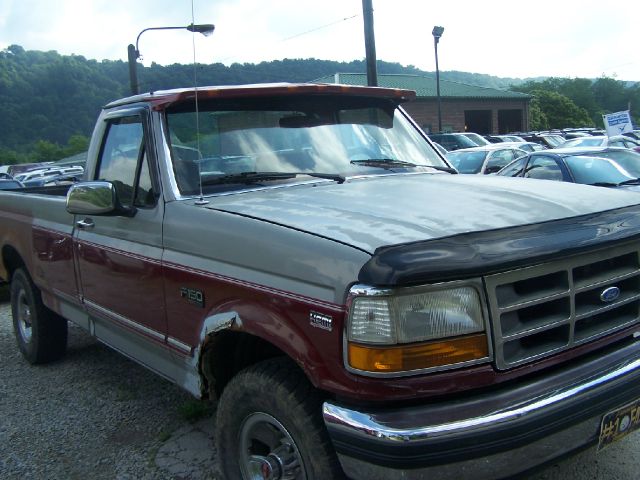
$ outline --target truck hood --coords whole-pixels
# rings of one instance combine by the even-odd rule
[[[470,232],[478,232],[539,223],[579,216],[640,204],[640,193],[560,182],[477,175],[405,174],[350,179],[342,184],[325,181],[243,192],[232,195],[209,198],[208,208],[250,217],[332,239],[370,253],[381,247],[419,241],[437,239]]]

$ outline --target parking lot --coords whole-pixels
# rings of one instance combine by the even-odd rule
[[[62,361],[45,366],[31,367],[21,358],[14,341],[6,288],[0,288],[0,429],[0,479],[41,479],[196,480],[215,479],[215,449],[212,442],[213,418],[207,415],[191,424],[186,413],[194,403],[190,396],[168,382],[98,343],[78,328],[71,328],[68,354]],[[528,476],[526,480],[581,480],[585,479],[614,480],[638,478],[640,463],[637,453],[640,449],[640,434],[636,433],[599,453],[593,448]]]

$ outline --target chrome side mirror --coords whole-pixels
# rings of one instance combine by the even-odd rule
[[[72,214],[84,215],[111,216],[115,215],[132,216],[135,214],[135,209],[122,206],[118,198],[118,195],[113,183],[106,181],[90,181],[77,183],[71,186],[67,194],[66,205],[66,211]]]

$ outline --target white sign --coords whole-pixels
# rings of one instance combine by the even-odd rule
[[[622,134],[633,130],[633,127],[629,111],[628,110],[619,112],[603,115],[603,119],[606,131],[609,137]]]

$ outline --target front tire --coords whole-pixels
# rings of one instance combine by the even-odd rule
[[[67,343],[67,321],[47,308],[42,302],[40,291],[33,283],[25,269],[17,269],[12,276],[10,291],[14,331],[19,349],[26,360],[32,364],[38,364],[47,363],[61,358],[65,354]]]
[[[271,359],[249,367],[235,376],[226,387],[219,401],[216,422],[216,441],[223,478],[230,480],[285,479],[308,480],[324,480],[345,478],[321,418],[322,401],[317,392],[298,368],[286,359]]]

